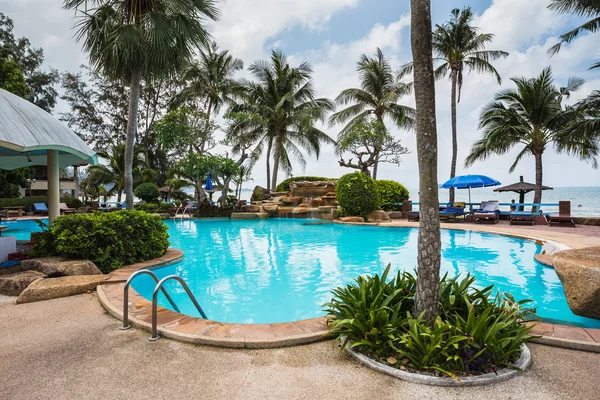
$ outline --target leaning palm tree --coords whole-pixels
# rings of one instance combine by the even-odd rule
[[[186,86],[182,90],[175,98],[175,105],[179,105],[186,101],[194,101],[199,100],[203,102],[203,106],[207,116],[207,125],[213,112],[218,112],[229,96],[234,83],[233,76],[236,72],[243,69],[243,61],[234,57],[226,50],[220,52],[217,43],[213,41],[206,48],[200,52],[199,60],[188,65],[185,69],[182,75],[182,79],[186,82]]]
[[[236,93],[237,103],[231,106],[231,112],[242,112],[259,117],[249,119],[247,130],[257,142],[257,149],[262,150],[267,146],[267,160],[272,156],[273,164],[272,177],[268,189],[276,187],[279,169],[291,174],[293,156],[303,167],[307,164],[302,151],[319,156],[322,143],[334,143],[333,139],[314,126],[319,121],[323,121],[327,113],[333,109],[332,101],[324,98],[316,98],[312,82],[312,70],[307,62],[303,62],[297,67],[292,67],[284,54],[274,50],[269,61],[256,61],[249,68],[256,81],[241,80],[237,83]],[[268,179],[270,170],[266,170]]]
[[[560,36],[560,42],[549,49],[548,53],[551,55],[558,53],[564,43],[570,43],[578,37],[581,33],[586,32],[594,33],[600,31],[600,0],[552,0],[548,8],[562,13],[571,13],[589,20],[576,28]],[[592,69],[600,67],[600,62],[593,64]]]
[[[423,314],[425,320],[432,324],[439,313],[439,283],[441,252],[440,230],[438,210],[439,205],[437,175],[437,140],[435,94],[435,85],[432,56],[431,4],[429,0],[411,0],[411,44],[414,63],[414,82],[416,106],[416,128],[417,150],[419,165],[419,183],[420,187],[419,196],[420,220],[418,239],[418,274],[413,314],[418,315]]]
[[[64,8],[76,10],[83,9],[81,18],[77,25],[77,41],[83,41],[84,50],[89,52],[90,64],[110,78],[127,82],[129,86],[129,101],[125,161],[125,187],[127,209],[133,209],[133,180],[132,169],[137,129],[138,111],[141,80],[171,75],[190,60],[196,49],[208,43],[209,35],[203,24],[204,19],[216,20],[219,15],[214,0],[64,0]]]
[[[412,108],[397,103],[400,98],[411,93],[413,85],[404,83],[394,77],[391,66],[381,51],[378,47],[375,56],[371,58],[363,54],[358,63],[357,70],[361,84],[361,88],[350,88],[342,91],[335,100],[337,106],[349,106],[335,113],[329,119],[330,125],[339,124],[345,124],[339,135],[341,137],[345,136],[357,122],[363,121],[369,114],[374,116],[380,123],[384,124],[384,118],[389,118],[400,128],[409,129],[413,128],[415,112]],[[373,168],[373,179],[377,178],[378,161]]]
[[[465,70],[491,74],[495,76],[499,84],[501,84],[501,76],[490,62],[509,55],[505,52],[496,50],[485,50],[486,45],[493,40],[494,35],[487,33],[479,33],[479,28],[472,26],[473,14],[470,7],[466,7],[462,10],[456,9],[452,10],[450,20],[442,25],[437,25],[433,33],[433,51],[435,56],[434,60],[441,63],[435,70],[436,79],[449,75],[451,82],[451,123],[452,145],[452,157],[450,173],[450,178],[455,178],[458,152],[457,133],[457,104],[460,103],[463,81],[463,74]],[[412,68],[410,63],[401,68],[400,75],[411,72]],[[449,201],[454,203],[455,193],[453,187],[449,192]]]
[[[523,77],[511,78],[518,88],[505,90],[496,94],[494,101],[484,108],[480,118],[480,129],[483,129],[483,138],[475,142],[465,164],[469,166],[479,160],[483,160],[494,154],[505,154],[518,144],[523,146],[510,168],[511,173],[525,155],[531,155],[535,157],[536,186],[533,202],[540,203],[542,198],[543,170],[542,155],[549,146],[553,146],[556,152],[575,156],[584,161],[589,161],[596,167],[596,157],[600,151],[600,135],[596,129],[586,129],[582,124],[585,120],[585,114],[577,107],[562,107],[562,101],[585,83],[582,78],[570,78],[566,87],[559,88],[554,85],[551,68],[547,66],[538,77],[529,79]]]

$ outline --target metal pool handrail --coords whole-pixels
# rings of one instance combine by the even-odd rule
[[[138,270],[131,275],[126,282],[124,288],[123,318],[122,325],[119,329],[124,330],[131,328],[128,322],[128,290],[131,283],[135,277],[145,274],[151,276],[158,285],[159,281],[157,277],[151,270]],[[179,309],[164,288],[162,288],[162,292],[175,310],[179,313]]]
[[[200,314],[204,319],[208,319],[206,315],[199,304],[187,285],[184,280],[180,277],[176,275],[170,275],[160,280],[157,284],[154,290],[152,300],[152,335],[149,339],[150,341],[154,341],[159,339],[160,337],[157,332],[157,317],[158,307],[157,303],[158,291],[162,289],[162,285],[167,281],[171,279],[177,280],[182,286],[193,303]]]

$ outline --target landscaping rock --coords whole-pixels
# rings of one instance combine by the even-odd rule
[[[334,206],[318,206],[319,210],[323,212],[332,212],[330,211],[337,208]]]
[[[85,275],[98,275],[102,273],[94,263],[88,260],[70,260],[59,257],[47,257],[43,258],[39,258],[26,260],[21,261],[21,269],[38,271],[50,277]]]
[[[584,317],[600,319],[600,247],[591,247],[582,249],[568,250],[557,253],[552,261],[557,274],[563,285],[568,304],[573,313]]]
[[[315,181],[313,182],[307,181],[305,182],[294,182],[290,183],[290,192],[292,196],[304,197],[309,198],[315,198],[328,194],[326,193],[335,192],[336,182],[334,181]]]
[[[13,296],[18,296],[22,292],[33,282],[41,278],[45,278],[46,275],[37,271],[22,271],[11,273],[0,276],[0,295]]]
[[[303,199],[302,197],[284,197],[280,199],[281,202],[290,205],[296,205],[300,203]]]
[[[282,215],[291,213],[293,211],[294,207],[286,207],[280,206],[278,210],[279,215]]]
[[[390,221],[390,217],[389,217],[388,213],[382,210],[376,210],[369,214],[367,218],[367,221],[371,222]]]
[[[350,216],[348,217],[343,217],[339,218],[339,221],[344,222],[361,223],[365,222],[364,218],[362,217]]]
[[[27,287],[19,296],[16,301],[17,304],[46,300],[80,294],[93,290],[107,278],[103,275],[90,275],[86,276],[66,276],[62,277],[41,279],[37,280]]]
[[[297,207],[292,210],[292,214],[305,214],[310,212],[311,210],[310,208],[306,207]]]
[[[260,212],[260,207],[261,206],[252,204],[253,205],[246,205],[242,206],[242,210],[243,212],[256,213]]]
[[[260,212],[253,213],[249,213],[245,212],[247,213],[232,213],[231,215],[231,219],[234,220],[255,220],[267,218],[269,217],[269,213],[258,213]]]
[[[400,211],[392,211],[388,212],[389,219],[402,219],[403,217],[403,213]]]

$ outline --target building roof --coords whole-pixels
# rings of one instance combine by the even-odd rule
[[[97,158],[94,152],[80,137],[50,114],[30,102],[4,90],[0,89],[0,169],[6,169],[10,170],[33,165],[47,165],[47,150],[59,150],[59,167],[62,168],[79,163],[97,164]]]

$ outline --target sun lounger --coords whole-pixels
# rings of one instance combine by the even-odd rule
[[[407,213],[408,217],[408,221],[419,221],[420,217],[420,212],[418,211],[410,211]]]
[[[34,203],[33,206],[33,213],[36,214],[47,215],[49,210],[48,209],[45,203]]]
[[[550,214],[547,218],[550,225],[557,224],[562,224],[560,225],[566,224],[567,226],[576,227],[573,216],[571,216],[571,205],[570,201],[559,201],[559,214]]]
[[[474,216],[476,222],[481,223],[487,222],[498,223],[500,214],[499,205],[499,201],[490,201],[486,202],[482,202],[481,208],[475,212]]]
[[[74,208],[70,208],[65,204],[67,203],[60,203],[59,207],[62,214],[73,214],[75,213],[75,209]]]
[[[464,213],[465,203],[456,202],[454,203],[449,203],[447,207],[442,211],[439,212],[440,219],[459,221],[464,220]]]
[[[527,223],[531,225],[535,224],[535,220],[536,216],[533,212],[523,211],[512,211],[509,216],[510,222],[511,225],[515,223]]]
[[[126,209],[126,203],[124,200],[123,202],[118,203],[113,207],[111,207],[107,210],[110,211],[117,211]]]

